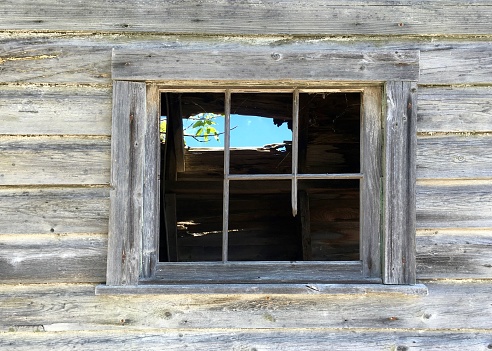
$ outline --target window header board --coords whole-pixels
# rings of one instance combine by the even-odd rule
[[[345,52],[319,49],[315,50],[294,50],[290,45],[289,48],[254,48],[254,50],[246,48],[221,48],[217,49],[193,48],[164,48],[144,51],[113,49],[112,66],[112,79],[117,80],[148,81],[196,81],[233,82],[245,81],[266,82],[270,81],[287,83],[296,81],[309,82],[356,82],[413,81],[417,81],[419,76],[419,51],[411,50],[401,50],[378,52],[349,51]]]

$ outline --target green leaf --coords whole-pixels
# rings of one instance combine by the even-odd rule
[[[195,128],[204,126],[204,122],[201,120],[197,121],[192,125],[192,128]]]
[[[167,125],[167,121],[163,120],[165,121],[161,121],[160,124],[160,133],[165,133],[166,131]]]

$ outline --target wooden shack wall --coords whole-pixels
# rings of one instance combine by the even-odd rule
[[[189,0],[163,2],[104,1],[74,2],[0,0],[0,350],[48,349],[53,350],[181,349],[200,350],[381,350],[445,349],[450,350],[484,350],[492,348],[492,169],[491,153],[492,141],[492,4],[487,0],[316,0],[305,2],[290,0],[227,1]],[[157,296],[94,296],[94,285],[105,281],[109,196],[111,101],[111,77],[110,64],[112,48],[188,47],[213,48],[296,47],[309,45],[343,51],[420,49],[421,53],[418,101],[417,200],[417,257],[418,279],[429,287],[429,296],[406,296],[398,294],[314,295],[203,295],[189,294]]]

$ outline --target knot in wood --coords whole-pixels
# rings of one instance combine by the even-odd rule
[[[276,61],[277,61],[281,60],[282,56],[281,54],[277,53],[272,53],[271,56],[272,59]]]

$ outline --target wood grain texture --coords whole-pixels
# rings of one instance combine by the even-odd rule
[[[159,126],[160,122],[160,94],[156,85],[149,83],[146,87],[146,115],[143,139],[145,153],[144,158],[143,181],[143,202],[142,255],[142,268],[141,277],[148,278],[154,274],[158,259],[160,223],[160,172],[161,168],[160,155],[160,130]]]
[[[111,115],[111,88],[100,87],[35,86],[30,85],[26,86],[2,86],[0,90],[0,113],[2,120],[0,127],[0,134],[45,134],[92,135],[110,135]]]
[[[98,285],[95,291],[97,295],[154,295],[159,294],[172,295],[185,293],[191,291],[195,294],[284,294],[309,295],[316,294],[341,295],[378,294],[398,294],[412,296],[427,296],[428,290],[424,284],[406,285],[387,285],[371,283],[306,283],[307,279],[302,283],[272,283],[258,284],[250,283],[228,284],[149,284],[134,286],[116,286]]]
[[[340,335],[341,329],[348,329],[354,332],[363,328],[383,333],[389,330],[404,330],[417,329],[423,332],[462,330],[490,330],[492,284],[487,280],[474,282],[426,283],[430,293],[426,296],[411,296],[395,293],[377,293],[354,295],[327,295],[323,294],[297,295],[254,294],[250,295],[194,294],[192,290],[183,294],[161,295],[96,296],[94,292],[95,284],[0,285],[0,330],[5,331],[40,326],[47,332],[97,330],[106,335],[119,332],[124,333],[148,330],[173,330],[177,332],[203,329],[207,333],[210,327],[238,332],[242,327],[250,330],[267,328],[280,330],[284,328],[305,329],[313,328],[325,331],[331,330]],[[7,334],[2,333],[2,341]]]
[[[187,49],[157,49],[149,51],[136,50],[128,51],[114,49],[112,61],[112,78],[124,80],[156,80],[160,81],[179,80],[203,80],[234,81],[240,80],[259,81],[281,80],[330,81],[383,81],[391,79],[396,80],[417,80],[419,72],[419,51],[363,52],[336,52],[319,49],[314,51],[291,49],[287,50],[281,47],[252,49],[244,48],[238,50],[228,49],[222,50],[218,47],[199,50]]]
[[[77,282],[103,282],[105,278],[105,268],[107,241],[107,234],[93,234],[90,235],[0,235],[0,282],[16,284],[21,281],[25,283],[35,283],[62,282],[66,283]]]
[[[273,283],[301,283],[362,282],[362,265],[358,262],[331,262],[321,263],[299,262],[234,262],[230,261],[226,264],[219,262],[203,262],[199,264],[191,262],[181,263],[161,263],[157,265],[156,279],[173,284],[200,282],[201,283]],[[375,279],[376,283],[381,280]]]
[[[454,182],[449,182],[440,184],[430,183],[420,181],[416,187],[417,203],[416,207],[417,213],[417,227],[422,229],[427,228],[431,229],[436,228],[492,228],[492,182],[486,181],[477,183],[472,181],[465,181],[458,184]]]
[[[190,350],[263,350],[268,351],[279,350],[294,351],[298,350],[321,351],[351,351],[355,349],[362,349],[371,351],[382,350],[405,350],[412,351],[419,350],[442,349],[453,351],[467,350],[472,351],[487,350],[490,345],[490,334],[486,332],[455,332],[389,331],[380,332],[372,331],[294,330],[275,331],[227,330],[216,331],[212,329],[208,331],[187,331],[115,332],[105,335],[96,332],[74,333],[9,333],[0,342],[0,347],[5,347],[13,351],[29,350],[47,347],[51,350],[99,350],[118,351],[124,345],[125,350],[135,351],[140,350],[159,351],[165,345],[165,349],[178,351],[183,349]]]
[[[451,136],[419,137],[417,144],[417,178],[422,179],[492,179],[492,155],[490,151],[492,148],[492,136],[488,135],[477,135],[461,136]]]
[[[32,83],[64,83],[87,84],[108,84],[111,78],[110,69],[111,47],[118,44],[108,37],[103,40],[87,37],[66,37],[58,35],[49,35],[41,36],[28,33],[24,35],[0,35],[0,60],[2,69],[1,82]]]
[[[380,235],[381,221],[381,200],[382,144],[383,140],[382,131],[382,119],[381,115],[382,93],[382,88],[369,88],[364,91],[362,99],[362,134],[362,151],[361,160],[364,179],[361,183],[361,205],[362,209],[361,218],[362,237],[361,244],[361,256],[363,259],[363,271],[364,275],[374,277],[381,276],[381,239]]]
[[[123,1],[109,4],[101,0],[95,1],[89,6],[84,3],[65,3],[61,4],[46,0],[34,4],[26,0],[22,1],[2,0],[2,14],[3,20],[0,29],[9,30],[99,31],[108,32],[132,32],[228,34],[258,34],[339,35],[358,34],[397,35],[412,34],[490,34],[491,29],[486,20],[492,13],[492,9],[489,3],[479,2],[472,3],[468,0],[439,2],[410,0],[404,1],[371,1],[371,2],[339,0],[301,2],[290,0],[277,1],[271,0],[234,2],[207,0],[199,3],[189,0],[157,4],[145,2],[136,9],[130,1]]]
[[[479,279],[488,279],[492,278],[492,229],[485,230],[433,230],[419,231],[417,234],[417,273],[419,279],[437,279],[446,278],[456,279],[461,278],[468,279],[472,278]]]
[[[0,59],[2,70],[0,82],[29,83],[111,84],[111,48],[130,50],[150,51],[154,49],[187,49],[191,51],[210,50],[211,45],[223,51],[260,50],[274,51],[278,48],[286,52],[327,50],[333,52],[363,52],[409,50],[421,50],[419,84],[490,84],[492,75],[492,62],[490,58],[492,50],[492,42],[485,40],[471,40],[461,41],[430,38],[409,39],[383,38],[365,38],[361,40],[344,40],[324,38],[323,40],[287,40],[275,37],[258,39],[250,38],[211,38],[140,35],[136,36],[100,34],[95,36],[87,34],[70,35],[64,34],[0,33]]]
[[[58,185],[65,184],[108,184],[110,168],[110,139],[66,137],[0,137],[0,181],[0,185],[47,185],[54,184]]]
[[[419,89],[418,98],[419,98],[418,115],[418,132],[488,132],[492,131],[492,87],[466,87],[462,88],[454,87],[437,87],[429,88],[425,87]],[[455,71],[451,69],[448,70],[453,75]]]
[[[125,82],[115,81],[113,88],[112,134],[111,145],[111,182],[109,224],[107,274],[107,284],[112,285],[136,284],[140,275],[141,263],[142,237],[141,233],[143,216],[142,207],[143,188],[144,146],[145,124],[147,104],[146,99],[146,83]]]
[[[387,110],[383,128],[385,144],[384,153],[383,188],[383,254],[383,282],[389,284],[411,284],[415,282],[415,190],[415,163],[417,103],[416,98],[416,84],[411,82],[392,81],[386,83],[386,100]]]
[[[0,230],[0,234],[32,234],[67,233],[108,233],[109,190],[105,188],[47,188],[43,189],[21,188],[0,188]]]

